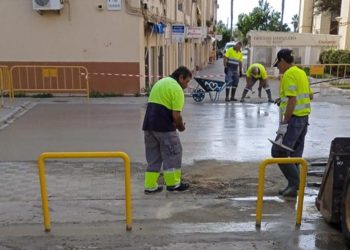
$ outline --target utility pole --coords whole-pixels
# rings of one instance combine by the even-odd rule
[[[231,30],[231,40],[233,40],[233,4],[234,0],[231,0],[231,28],[230,26]]]

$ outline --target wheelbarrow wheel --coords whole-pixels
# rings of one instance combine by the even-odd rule
[[[205,91],[202,89],[195,89],[192,94],[192,96],[194,100],[194,101],[199,102],[200,102],[204,99],[205,95]]]

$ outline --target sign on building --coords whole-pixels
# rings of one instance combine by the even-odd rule
[[[117,10],[121,10],[121,5],[122,5],[121,1],[123,0],[107,0],[107,9],[110,10],[116,11]]]
[[[217,41],[221,41],[223,39],[223,35],[219,34],[217,34],[216,33],[215,38]]]
[[[172,41],[175,42],[180,42],[180,43],[184,42],[185,38],[185,25],[181,24],[173,24],[172,27]]]
[[[187,32],[187,33],[186,37],[189,38],[202,38],[202,27],[190,27],[192,26],[188,27]]]

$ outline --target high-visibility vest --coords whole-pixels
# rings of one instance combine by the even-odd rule
[[[283,114],[286,110],[288,99],[288,97],[296,96],[296,105],[293,112],[293,115],[298,116],[305,116],[310,114],[311,110],[311,105],[310,94],[312,94],[312,91],[310,87],[308,79],[304,71],[296,66],[292,66],[283,74],[280,86],[280,96],[281,100],[280,107]]]
[[[243,55],[241,51],[237,51],[232,47],[226,51],[225,56],[228,59],[227,64],[228,68],[230,68],[234,70],[234,71],[238,71],[239,65],[243,60]]]

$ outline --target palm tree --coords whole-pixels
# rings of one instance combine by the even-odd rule
[[[231,31],[231,40],[233,40],[233,4],[234,0],[231,0],[231,27],[230,25]]]
[[[285,6],[285,0],[282,0],[281,13],[281,28],[283,25],[284,12]]]
[[[291,24],[293,25],[294,31],[294,32],[298,32],[299,18],[300,17],[296,14],[294,15],[293,15]]]

